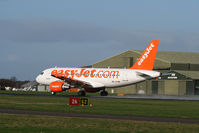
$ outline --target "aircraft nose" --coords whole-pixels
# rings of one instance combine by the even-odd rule
[[[36,82],[39,83],[41,82],[41,76],[39,74],[36,78]]]

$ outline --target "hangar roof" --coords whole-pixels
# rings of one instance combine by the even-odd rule
[[[154,66],[154,69],[159,70],[190,70],[199,71],[199,53],[183,52],[174,52],[162,51],[158,51],[157,54]],[[105,68],[103,67],[120,68],[128,68],[132,66],[137,60],[141,55],[144,52],[140,50],[129,50],[127,51],[126,51],[117,55],[107,58],[92,65],[94,67],[98,67]]]
[[[199,71],[186,71],[178,70],[175,72],[177,72],[186,76],[192,79],[199,79]]]
[[[199,64],[199,53],[189,52],[179,52],[163,51],[158,51],[157,54],[156,58],[158,58],[162,60],[165,60],[166,62],[175,63],[186,63],[195,64]],[[137,50],[131,50],[132,52],[136,51],[140,53],[141,55],[143,51]]]

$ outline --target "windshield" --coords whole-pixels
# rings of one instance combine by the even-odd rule
[[[45,72],[41,72],[40,75],[43,75],[44,73]]]

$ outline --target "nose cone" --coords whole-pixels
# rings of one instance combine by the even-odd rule
[[[41,83],[41,76],[39,74],[36,78],[36,82],[39,83]]]

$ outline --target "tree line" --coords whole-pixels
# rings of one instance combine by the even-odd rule
[[[31,82],[27,80],[28,81],[18,81],[16,77],[12,77],[9,79],[0,79],[0,90],[5,90],[5,87],[17,88],[21,88],[21,84],[22,85],[26,83]]]

